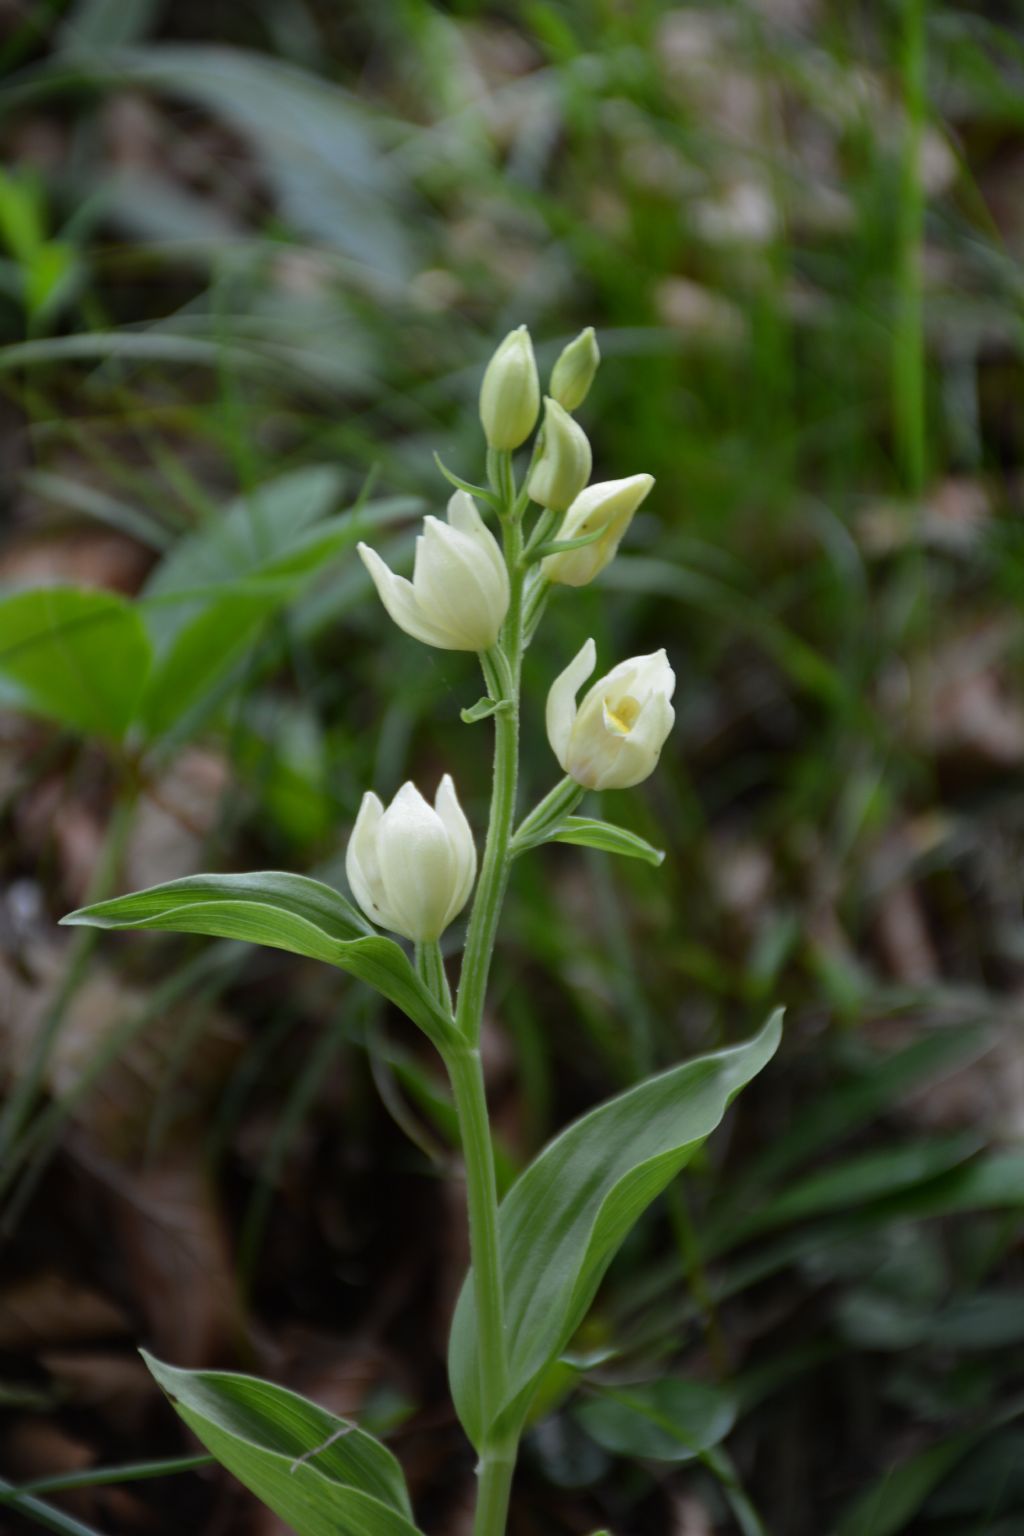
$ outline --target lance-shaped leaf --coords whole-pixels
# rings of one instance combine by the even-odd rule
[[[623,1457],[678,1462],[690,1461],[720,1442],[730,1432],[736,1417],[736,1398],[728,1389],[708,1383],[662,1377],[657,1380],[626,1386],[601,1388],[595,1396],[587,1398],[575,1411],[576,1418],[604,1449]]]
[[[457,1410],[468,1436],[478,1448],[491,1428],[506,1430],[522,1423],[537,1378],[563,1350],[582,1321],[613,1256],[641,1214],[668,1185],[721,1120],[732,1098],[759,1072],[775,1052],[781,1035],[781,1010],[776,1010],[755,1037],[742,1045],[702,1057],[655,1076],[591,1111],[552,1142],[519,1178],[500,1207],[500,1227],[509,1359],[509,1391],[497,1427],[484,1423],[480,1402],[472,1273],[467,1277],[454,1316],[449,1353],[449,1375]]]
[[[454,1025],[420,980],[399,944],[374,933],[353,905],[332,888],[308,877],[271,871],[249,874],[190,876],[77,910],[60,920],[65,924],[124,930],[152,929],[234,939],[280,949],[335,965],[366,981],[406,1013],[438,1046],[450,1039]]]
[[[74,587],[40,587],[0,598],[0,704],[32,713],[90,735],[119,739],[132,721],[150,669],[151,647],[137,608],[118,594]]]
[[[549,835],[547,840],[593,848],[606,852],[639,859],[656,866],[662,863],[665,856],[663,851],[658,849],[637,834],[611,823],[592,818],[569,816]]]
[[[417,1536],[402,1470],[392,1453],[371,1435],[294,1393],[257,1378],[224,1372],[179,1370],[143,1354],[149,1369],[179,1414],[205,1447],[240,1481],[300,1536]]]

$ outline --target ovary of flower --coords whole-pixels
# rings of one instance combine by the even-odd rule
[[[671,702],[676,680],[664,650],[624,661],[593,685],[577,708],[576,695],[596,666],[596,648],[591,638],[552,686],[547,699],[546,722],[550,744],[563,770],[579,784],[589,789],[626,788],[640,783],[653,772],[675,719]]]
[[[425,517],[423,534],[417,538],[412,581],[395,574],[375,551],[362,542],[356,547],[390,616],[401,629],[425,643],[442,649],[483,652],[495,644],[510,601],[508,570],[498,543],[485,524],[470,494],[459,490],[449,499],[447,524],[432,516]]]
[[[411,781],[404,784],[386,809],[374,791],[365,792],[346,852],[346,872],[352,892],[363,911],[376,924],[419,943],[436,940],[464,907],[473,888],[478,863],[471,828],[459,804],[452,779],[447,774],[440,781],[433,809]]]
[[[568,509],[556,535],[560,542],[595,533],[599,535],[594,541],[579,548],[550,555],[543,560],[541,569],[545,580],[575,587],[586,585],[613,559],[635,513],[654,485],[653,476],[643,473],[612,481],[595,483],[582,490]]]

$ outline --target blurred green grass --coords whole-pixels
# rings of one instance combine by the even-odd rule
[[[608,813],[669,850],[660,872],[557,849],[518,867],[495,985],[495,1086],[513,1159],[611,1086],[747,1030],[769,1001],[789,1007],[786,1053],[677,1200],[635,1238],[608,1288],[598,1345],[624,1353],[589,1376],[725,1372],[740,1405],[731,1460],[773,1532],[1010,1531],[1024,1515],[1020,1438],[1021,974],[1021,468],[1021,12],[909,1],[861,8],[810,0],[700,6],[535,3],[521,8],[395,4],[80,4],[24,7],[3,46],[0,319],[11,500],[0,581],[82,580],[82,542],[111,529],[134,549],[134,577],[107,554],[98,579],[138,593],[147,572],[282,476],[337,467],[336,512],[365,497],[437,508],[445,492],[431,456],[481,478],[474,392],[495,339],[527,321],[544,366],[582,324],[596,324],[605,362],[583,413],[599,478],[647,469],[659,483],[600,587],[559,597],[527,662],[526,793],[543,792],[553,769],[541,722],[545,687],[589,632],[609,659],[666,644],[679,676],[679,725],[658,777],[638,793],[608,796]],[[340,559],[260,627],[258,646],[200,732],[227,772],[191,846],[197,863],[334,870],[361,792],[452,770],[478,827],[487,793],[488,729],[457,724],[479,691],[470,659],[414,647],[388,625],[351,560]],[[330,1286],[296,1278],[337,1253],[311,1216],[287,1216],[283,1197],[326,1142],[339,1071],[354,1121],[344,1155],[429,1185],[452,1129],[429,1072],[346,992],[343,1007],[266,960],[212,971],[213,998],[239,1022],[248,1046],[203,1095],[172,1050],[143,1098],[147,1156],[201,1125],[257,1316],[333,1318]],[[610,1459],[571,1406],[533,1444],[521,1502],[524,1531],[579,1517],[621,1534],[669,1527],[671,1500],[688,1490],[724,1523],[721,1467],[664,1473]],[[23,813],[55,779],[101,823],[111,806],[117,764],[95,739],[13,736],[4,783],[6,881],[37,880],[52,916],[74,901],[58,828],[38,846]],[[15,1171],[13,1252],[31,1268],[33,1191],[62,1189],[74,1087],[52,1076]],[[187,946],[153,943],[103,955],[154,1000],[198,959]],[[136,1001],[79,1069],[87,1081],[152,1026],[153,1003]],[[200,1056],[210,991],[186,1011],[183,1054]],[[341,1317],[362,1318],[371,1280],[342,1287]],[[437,1360],[419,1368],[411,1395],[429,1418]],[[375,1108],[376,1088],[422,1150],[407,1146]],[[246,1126],[270,1120],[259,1156],[240,1155]],[[274,1248],[298,1230],[294,1273]],[[426,1495],[444,1509],[440,1473],[426,1471]],[[391,1250],[378,1234],[367,1273]]]

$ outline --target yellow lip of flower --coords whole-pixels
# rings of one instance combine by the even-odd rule
[[[637,700],[627,695],[619,701],[615,709],[610,708],[606,700],[603,704],[603,717],[605,725],[618,735],[627,736],[635,724],[640,712],[640,705]]]
[[[545,716],[549,741],[562,769],[586,789],[627,788],[644,781],[654,769],[675,717],[671,702],[676,679],[664,650],[622,661],[590,688],[578,705],[577,694],[596,667],[596,647],[590,639],[549,689]]]

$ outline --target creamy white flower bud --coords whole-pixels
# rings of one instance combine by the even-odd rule
[[[523,325],[508,334],[493,354],[483,377],[479,403],[480,417],[489,448],[501,450],[512,450],[519,447],[529,436],[536,424],[540,402],[539,380],[532,343],[527,327]]]
[[[548,556],[542,563],[542,573],[548,581],[578,587],[589,583],[613,559],[635,513],[654,485],[653,476],[643,473],[613,481],[596,483],[581,491],[568,509],[556,536],[559,541],[577,538],[600,531],[600,536],[593,542],[576,549]]]
[[[417,538],[412,582],[395,574],[375,551],[362,542],[356,547],[389,614],[401,629],[427,644],[444,649],[481,652],[493,647],[510,602],[509,577],[502,550],[485,524],[470,494],[459,490],[449,499],[447,524],[432,516],[425,517],[423,535]]]
[[[592,384],[600,362],[600,352],[593,327],[588,327],[563,349],[552,370],[549,387],[550,394],[566,411],[573,412],[582,404]]]
[[[386,809],[372,790],[364,795],[346,852],[346,872],[354,897],[369,919],[378,925],[419,943],[436,940],[464,907],[474,885],[477,865],[476,850],[470,826],[459,804],[451,776],[442,777],[432,808],[411,781],[404,784]]]
[[[565,512],[587,483],[592,467],[591,447],[584,431],[558,402],[546,396],[542,452],[529,477],[528,494],[535,503],[556,512]]]
[[[653,772],[675,719],[671,702],[676,678],[664,650],[624,661],[590,687],[577,709],[576,694],[596,666],[596,648],[591,638],[551,687],[547,700],[546,721],[549,742],[564,771],[578,783],[589,789],[624,788],[638,784]]]

